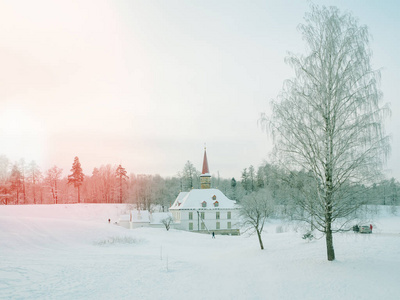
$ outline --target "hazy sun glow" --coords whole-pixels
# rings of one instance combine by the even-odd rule
[[[1,111],[0,116],[0,136],[2,152],[7,153],[11,160],[16,160],[23,158],[27,161],[33,160],[40,161],[44,158],[45,154],[46,141],[45,140],[45,133],[39,121],[29,112],[14,106],[10,106]]]
[[[257,123],[261,113],[269,109],[269,102],[279,94],[284,80],[294,76],[293,71],[284,61],[287,52],[304,53],[304,43],[296,28],[310,7],[308,1],[255,1],[250,5],[245,1],[209,1],[193,0],[181,1],[147,0],[22,1],[0,1],[0,155],[6,155],[12,162],[24,157],[26,161],[35,160],[44,171],[55,165],[69,172],[75,155],[80,158],[84,172],[91,175],[93,168],[106,164],[122,164],[130,173],[174,176],[189,159],[197,168],[201,168],[203,143],[207,142],[211,174],[220,172],[221,177],[240,177],[242,170],[250,165],[258,166],[268,158],[273,143],[260,128]],[[382,69],[382,90],[385,102],[392,102],[393,128],[392,158],[388,166],[397,172],[391,176],[400,177],[400,139],[397,132],[400,109],[397,99],[399,94],[399,41],[393,34],[400,28],[399,5],[393,1],[371,1],[319,0],[317,4],[336,5],[343,11],[351,11],[364,24],[368,26],[372,35],[373,66]]]

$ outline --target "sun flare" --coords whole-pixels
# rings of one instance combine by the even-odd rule
[[[1,142],[0,154],[4,154],[13,160],[23,158],[26,160],[42,160],[44,153],[45,132],[43,127],[39,121],[31,114],[27,111],[16,107],[8,107],[0,111],[0,136]]]

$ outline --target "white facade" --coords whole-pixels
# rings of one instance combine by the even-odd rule
[[[238,210],[239,208],[235,201],[228,199],[219,189],[193,189],[189,192],[181,192],[170,209],[174,220],[174,228],[183,230],[205,232],[214,232],[217,234],[239,234],[238,217]]]
[[[162,220],[171,216],[171,214],[166,212],[153,213],[146,211],[148,210],[142,211],[133,210],[128,213],[130,214],[121,215],[117,224],[121,226],[126,228],[131,229],[142,227],[164,228],[166,226],[162,222]]]

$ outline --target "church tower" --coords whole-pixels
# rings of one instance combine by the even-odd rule
[[[209,173],[208,160],[207,162],[206,148],[204,149],[204,153],[203,164],[202,173],[200,176],[201,189],[210,189],[211,187],[211,174]]]

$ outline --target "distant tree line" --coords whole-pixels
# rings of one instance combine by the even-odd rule
[[[151,210],[156,206],[166,212],[181,191],[189,191],[200,187],[200,173],[191,162],[187,161],[182,170],[178,172],[176,176],[165,178],[159,175],[138,174],[128,173],[122,165],[114,165],[109,164],[94,168],[91,175],[84,175],[79,159],[75,156],[69,175],[63,177],[63,170],[56,165],[43,172],[35,161],[28,163],[23,159],[13,163],[6,156],[0,155],[0,204],[50,204],[83,203],[131,203],[141,210]],[[301,197],[301,190],[309,183],[306,171],[293,171],[289,172],[271,164],[265,162],[256,169],[253,165],[243,169],[239,180],[232,178],[220,178],[219,174],[213,174],[211,183],[212,187],[220,189],[227,197],[240,203],[245,196],[261,191],[268,191],[273,199],[275,204],[280,206],[284,213],[292,214],[297,202]],[[400,205],[400,183],[392,178],[370,186],[360,186],[356,185],[351,187],[354,201],[362,201],[367,204]]]

